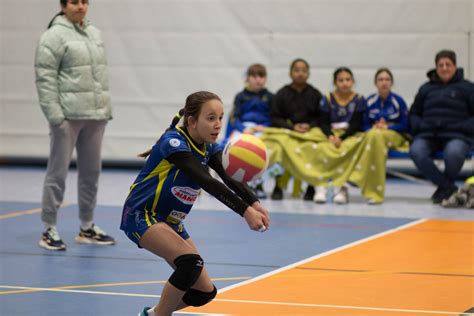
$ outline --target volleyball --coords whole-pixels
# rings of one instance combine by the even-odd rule
[[[224,168],[227,174],[239,182],[248,182],[256,179],[262,175],[268,165],[268,158],[267,149],[262,140],[250,134],[241,134],[231,138],[224,149],[222,159]]]

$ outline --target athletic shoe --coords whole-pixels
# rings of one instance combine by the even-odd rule
[[[315,192],[315,188],[311,185],[308,185],[307,189],[304,195],[303,200],[308,201],[312,201],[314,197]]]
[[[274,200],[282,200],[283,198],[283,193],[282,189],[277,186],[276,185],[271,195],[271,199]]]
[[[437,187],[437,188],[433,194],[432,195],[430,199],[436,204],[441,203],[436,201],[441,201],[440,198],[441,194],[442,196],[443,188],[441,187]]]
[[[382,204],[382,202],[378,202],[375,200],[371,198],[367,200],[367,204],[372,205],[378,205]]]
[[[94,223],[91,228],[84,231],[81,227],[79,234],[75,237],[76,242],[86,244],[111,245],[115,244],[114,238],[108,235],[101,229],[96,225]]]
[[[327,188],[323,186],[317,186],[316,189],[316,193],[314,199],[315,202],[318,203],[326,203],[327,201]]]
[[[333,198],[333,202],[337,204],[347,204],[348,202],[349,195],[348,192],[348,188],[345,186],[341,186],[343,187],[337,188],[335,186],[335,191],[336,193]]]
[[[66,246],[62,240],[61,239],[55,227],[50,227],[44,232],[43,233],[41,238],[39,242],[39,246],[49,250],[63,251],[66,250]]]
[[[441,204],[444,199],[449,199],[449,198],[452,194],[457,192],[458,188],[454,185],[452,187],[446,188],[441,188],[440,193],[431,201],[435,204]]]
[[[263,186],[261,183],[259,186],[258,184],[254,190],[255,193],[257,198],[262,199],[266,199],[267,197],[267,196],[263,188]]]
[[[148,316],[148,312],[147,311],[152,308],[150,307],[146,307],[137,315],[140,316]]]

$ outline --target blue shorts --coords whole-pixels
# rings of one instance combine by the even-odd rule
[[[162,222],[167,224],[171,228],[183,239],[186,240],[190,238],[190,236],[186,230],[183,223],[174,224],[170,223],[163,219],[154,217],[149,217],[145,218],[144,212],[136,211],[132,211],[129,209],[125,208],[123,214],[120,229],[123,230],[127,237],[132,241],[140,248],[142,248],[138,242],[148,229],[155,224]]]

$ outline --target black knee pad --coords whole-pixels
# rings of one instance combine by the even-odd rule
[[[186,254],[178,257],[173,261],[176,266],[176,270],[171,276],[168,281],[177,288],[182,291],[187,291],[198,279],[202,271],[204,263],[202,258],[196,254]]]
[[[217,293],[217,290],[215,286],[214,287],[213,291],[209,292],[204,292],[194,289],[190,288],[185,294],[182,299],[185,304],[198,307],[198,306],[202,306],[208,303],[214,299]]]

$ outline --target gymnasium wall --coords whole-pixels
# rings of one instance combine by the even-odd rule
[[[102,30],[107,49],[114,114],[114,119],[108,124],[103,149],[103,159],[134,161],[136,154],[152,145],[169,123],[189,93],[199,90],[209,90],[221,95],[228,113],[232,105],[234,95],[243,88],[246,66],[259,61],[267,66],[269,74],[268,87],[274,92],[289,81],[288,73],[290,61],[297,57],[305,58],[311,65],[310,83],[324,92],[332,89],[332,71],[339,66],[348,66],[354,71],[357,91],[367,95],[374,91],[373,80],[374,71],[381,66],[392,68],[395,78],[395,90],[410,103],[419,87],[426,79],[425,72],[434,66],[434,55],[439,49],[447,48],[455,50],[458,55],[458,65],[464,68],[467,79],[474,80],[474,0],[220,0],[90,0],[89,19]],[[33,64],[36,45],[39,37],[54,14],[59,11],[59,0],[0,0],[0,157],[47,158],[49,148],[48,126],[38,104],[35,85]]]

